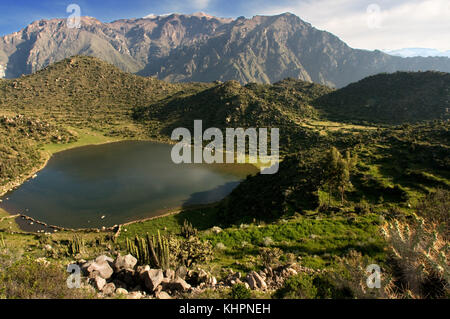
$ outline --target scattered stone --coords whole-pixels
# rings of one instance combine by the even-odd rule
[[[127,296],[127,299],[141,299],[143,296],[141,292],[139,291],[134,291],[130,292]]]
[[[128,295],[128,291],[126,289],[122,288],[117,288],[115,291],[116,294],[121,295]]]
[[[213,226],[211,230],[214,234],[218,234],[222,232],[222,228],[218,227],[219,226],[214,226],[214,228]]]
[[[115,283],[109,283],[105,285],[102,290],[103,294],[107,295],[111,295],[115,292],[116,288],[114,284]]]

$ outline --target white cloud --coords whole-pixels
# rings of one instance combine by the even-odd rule
[[[428,47],[443,50],[450,50],[450,0],[400,0],[396,1],[384,0],[294,0],[285,2],[279,5],[269,5],[264,8],[263,14],[272,14],[290,11],[316,27],[334,33],[352,47],[370,49],[395,49],[413,47]]]

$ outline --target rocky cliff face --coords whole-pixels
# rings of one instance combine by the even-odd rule
[[[236,80],[243,83],[252,82],[270,83],[289,77],[339,87],[379,72],[434,70],[450,72],[450,59],[445,57],[425,58],[404,58],[391,56],[379,51],[369,51],[352,49],[334,35],[316,29],[293,14],[287,13],[275,16],[256,16],[250,19],[240,18],[234,20],[214,17],[202,14],[184,15],[153,16],[141,19],[118,20],[111,23],[102,23],[94,18],[82,17],[80,29],[69,29],[65,19],[43,20],[34,22],[21,31],[0,38],[0,63],[5,77],[16,77],[36,71],[52,63],[73,55],[87,55],[94,56],[111,63],[126,71],[146,75],[154,75],[162,79],[172,81],[193,81]]]

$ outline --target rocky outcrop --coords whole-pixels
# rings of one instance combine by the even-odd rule
[[[268,267],[260,271],[251,271],[245,277],[242,273],[230,271],[220,282],[209,272],[201,268],[189,269],[183,266],[176,269],[153,269],[148,265],[137,265],[137,259],[131,255],[119,256],[114,259],[103,254],[94,260],[80,262],[81,269],[87,280],[99,293],[99,297],[106,297],[121,296],[130,299],[155,298],[160,299],[167,299],[183,297],[185,293],[200,293],[206,289],[228,289],[237,284],[244,284],[248,289],[266,291],[272,291],[281,287],[286,279],[301,272],[312,274],[316,271],[294,264],[290,264],[272,269]]]

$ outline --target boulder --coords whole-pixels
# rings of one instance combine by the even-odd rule
[[[189,284],[184,280],[178,277],[176,277],[176,278],[168,282],[164,281],[163,283],[162,281],[163,290],[177,291],[182,292],[189,291],[187,290],[191,289],[191,285]]]
[[[186,279],[186,277],[188,273],[188,271],[186,267],[184,266],[180,266],[176,271],[175,276],[176,276],[182,279]]]
[[[121,295],[128,295],[128,291],[126,289],[122,288],[117,288],[115,291],[116,294]]]
[[[164,278],[163,271],[160,269],[151,269],[149,270],[145,270],[142,275],[146,288],[150,290],[150,291],[154,291],[161,283]]]
[[[171,270],[172,269],[167,269],[165,272],[165,277],[171,280],[175,278],[176,274],[175,271]]]
[[[106,284],[103,288],[102,293],[103,291],[103,294],[107,295],[111,295],[115,292],[116,288],[114,284],[115,283],[110,283]]]
[[[267,289],[267,285],[263,278],[257,273],[254,270],[247,275],[247,281],[251,289]]]
[[[134,270],[135,267],[137,263],[137,259],[133,256],[131,254],[127,254],[129,255],[123,256],[119,255],[113,263],[114,269],[117,272],[124,270]]]
[[[100,255],[102,256],[98,256],[95,260],[95,262],[100,263],[108,262],[111,266],[113,264],[114,260],[114,259],[105,255]]]
[[[95,276],[97,277],[93,278],[92,283],[95,288],[100,291],[103,289],[106,284],[106,280],[103,278],[99,276]]]
[[[87,274],[89,278],[94,278],[97,276],[99,276],[105,279],[109,279],[113,274],[113,270],[108,262],[106,260],[100,262],[94,261],[96,262],[91,262],[86,269]]]

